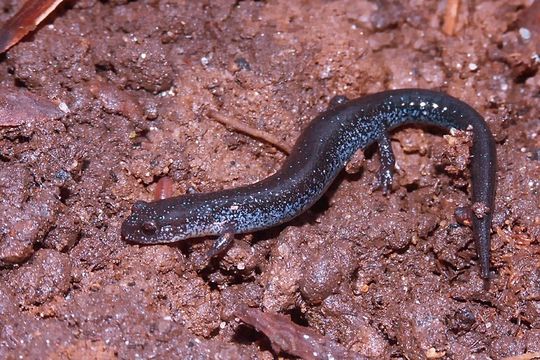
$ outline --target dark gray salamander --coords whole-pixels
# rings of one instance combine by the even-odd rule
[[[485,121],[473,108],[461,101],[446,94],[434,91],[417,89],[400,89],[373,94],[349,101],[343,97],[334,98],[329,109],[316,117],[299,137],[293,150],[280,169],[273,175],[257,183],[237,188],[207,193],[190,194],[149,202],[138,201],[133,205],[132,213],[122,225],[122,236],[129,242],[148,244],[164,243],[205,236],[219,236],[209,255],[213,255],[224,249],[232,240],[234,234],[253,232],[271,227],[291,220],[313,205],[324,193],[355,152],[374,143],[378,144],[382,162],[380,180],[383,189],[387,190],[391,184],[394,164],[394,158],[387,133],[398,126],[406,124],[426,124],[448,129],[472,129],[473,137],[471,168],[472,176],[472,201],[486,209],[482,214],[472,214],[473,230],[483,278],[488,278],[490,269],[490,232],[495,190],[496,154],[494,139]]]

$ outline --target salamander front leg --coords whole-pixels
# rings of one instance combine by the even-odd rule
[[[379,171],[378,186],[382,188],[382,190],[385,195],[390,192],[393,180],[393,176],[395,167],[395,157],[391,146],[391,142],[387,134],[383,133],[377,141],[380,156],[381,166]]]
[[[219,236],[214,242],[211,249],[208,251],[207,256],[210,259],[215,256],[221,253],[229,247],[232,243],[234,239],[234,233],[230,232],[226,232]]]

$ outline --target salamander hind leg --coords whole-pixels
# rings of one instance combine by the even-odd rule
[[[395,167],[395,157],[391,146],[391,142],[386,132],[382,132],[384,133],[379,137],[377,141],[381,162],[381,166],[379,171],[378,184],[377,184],[382,190],[384,194],[388,194],[390,191],[392,186],[393,178]]]

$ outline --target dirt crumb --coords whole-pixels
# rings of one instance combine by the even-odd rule
[[[11,274],[8,280],[10,284],[16,285],[16,290],[22,304],[26,306],[41,304],[51,300],[54,296],[63,295],[67,292],[70,286],[71,276],[71,264],[68,256],[53,250],[44,249],[39,251],[35,254],[30,262],[19,268]]]
[[[2,225],[3,230],[0,234],[0,264],[9,264],[20,263],[30,258],[34,251],[34,247],[54,225],[61,205],[57,199],[57,188],[37,188],[32,186],[34,181],[32,174],[27,168],[19,165],[0,168],[0,195],[3,200],[0,204],[0,218],[5,219]]]

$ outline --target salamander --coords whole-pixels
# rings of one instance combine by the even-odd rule
[[[483,210],[472,213],[472,226],[482,277],[488,280],[490,273],[490,234],[495,192],[496,154],[494,138],[482,116],[469,105],[453,97],[441,92],[419,89],[401,89],[386,91],[365,96],[352,100],[340,96],[333,98],[327,110],[318,115],[306,128],[299,137],[291,153],[277,172],[259,182],[241,187],[207,193],[197,193],[148,202],[138,201],[134,203],[131,214],[122,225],[121,233],[125,241],[144,244],[169,243],[197,237],[218,236],[208,255],[214,256],[228,246],[236,234],[249,233],[269,228],[289,221],[310,208],[325,192],[356,151],[377,143],[381,157],[380,184],[385,192],[391,187],[395,160],[388,133],[399,126],[410,124],[423,124],[449,129],[471,130],[473,135],[471,164],[472,186],[472,203]]]

